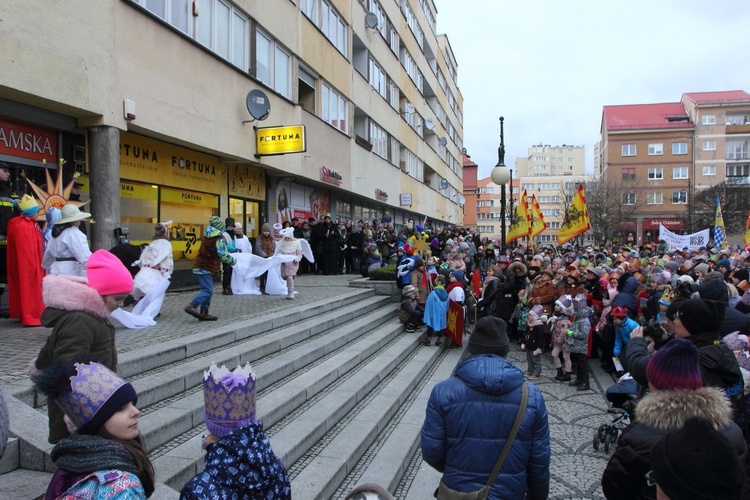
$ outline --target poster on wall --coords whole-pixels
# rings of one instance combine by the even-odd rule
[[[276,212],[275,222],[281,223],[296,218],[300,220],[305,220],[313,216],[317,221],[325,214],[330,212],[329,192],[320,189],[302,186],[282,179],[277,179],[274,198],[274,206],[271,210]]]

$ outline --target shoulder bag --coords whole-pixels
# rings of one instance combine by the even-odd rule
[[[524,416],[527,405],[528,397],[528,389],[525,380],[522,386],[522,398],[513,427],[500,456],[493,469],[484,487],[479,490],[471,492],[459,492],[446,486],[442,479],[435,495],[438,500],[483,500],[487,499],[492,485],[501,468],[515,438]]]

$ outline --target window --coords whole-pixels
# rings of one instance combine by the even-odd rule
[[[348,36],[347,27],[342,18],[330,4],[327,0],[301,0],[300,7],[303,13],[307,17],[317,26],[330,42],[345,56],[347,55],[347,42]]]
[[[416,63],[405,47],[401,47],[400,52],[400,61],[405,70],[420,92],[421,94],[423,91],[423,76],[419,70]]]
[[[659,143],[652,143],[654,144],[649,144],[648,149],[648,155],[663,155],[663,144]]]
[[[681,143],[673,143],[672,146],[672,154],[675,155],[682,155],[687,154],[687,143],[679,142]]]
[[[634,144],[623,144],[622,147],[622,156],[635,156],[636,154],[636,145]]]
[[[548,229],[560,229],[561,223],[562,222],[547,222]]]
[[[256,78],[273,89],[280,94],[288,98],[291,96],[291,58],[290,54],[276,44],[276,42],[260,30],[256,31]]]
[[[727,113],[725,123],[727,125],[741,125],[746,124],[750,122],[750,114],[731,114]]]
[[[636,194],[634,193],[623,193],[622,196],[622,204],[625,205],[635,205],[636,201]]]
[[[647,196],[647,204],[652,205],[659,205],[663,203],[663,197],[661,192],[650,192]]]
[[[708,166],[703,166],[702,170],[704,176],[715,176],[716,174],[716,166],[712,166],[706,165]]]
[[[672,193],[672,204],[686,204],[687,202],[687,191],[678,191]]]
[[[370,57],[368,67],[368,81],[372,86],[382,97],[387,98],[387,88],[386,84],[387,78],[385,71],[381,67],[372,57]]]
[[[716,150],[716,140],[703,140],[703,144],[702,149],[705,151],[712,151]]]
[[[716,123],[716,116],[714,115],[703,115],[702,118],[702,125],[715,125]]]
[[[746,159],[750,158],[750,140],[727,140],[726,145],[726,160],[735,160]]]
[[[679,167],[673,167],[673,179],[688,179],[688,167],[686,166],[683,166]]]
[[[528,183],[526,184],[521,184],[521,190],[534,190],[535,188],[535,184],[533,183]]]
[[[663,179],[663,168],[661,167],[652,167],[648,169],[648,179],[651,180],[659,180]]]
[[[422,30],[414,13],[406,0],[401,0],[401,10],[407,22],[407,24],[412,32],[420,48],[424,51],[424,36]]]
[[[634,168],[623,168],[622,171],[622,180],[625,181],[634,181],[636,178],[636,169]]]
[[[750,165],[745,164],[743,165],[727,165],[726,170],[726,177],[742,178],[750,176]]]
[[[322,82],[321,87],[322,101],[321,118],[343,132],[348,134],[347,125],[348,116],[347,111],[347,101],[327,85]]]
[[[249,39],[249,23],[247,18],[227,2],[220,0],[195,0],[195,4],[201,15],[195,18],[189,15],[189,7],[194,3],[187,0],[130,0],[135,3],[142,6],[154,15],[200,43],[219,56],[247,72],[249,65],[248,57]],[[190,20],[196,19],[194,23]]]
[[[316,82],[317,78],[308,70],[300,65],[298,72],[298,101],[301,106],[309,112],[314,113],[316,109],[316,100],[315,96],[317,87]]]

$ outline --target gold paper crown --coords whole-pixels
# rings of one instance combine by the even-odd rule
[[[32,215],[31,210],[36,209],[34,212],[39,210],[39,206],[37,202],[31,195],[25,194],[17,203],[20,211],[26,215]]]

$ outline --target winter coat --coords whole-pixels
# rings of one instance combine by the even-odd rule
[[[544,343],[544,328],[543,324],[538,324],[540,325],[532,326],[528,325],[525,334],[523,338],[523,342],[524,346],[527,351],[533,351],[538,348],[542,348]]]
[[[700,298],[722,302],[726,307],[724,319],[719,333],[721,336],[738,331],[745,334],[750,333],[750,318],[737,309],[729,306],[729,295],[726,283],[720,280],[711,280],[698,286],[698,290]]]
[[[490,315],[495,317],[499,317],[504,319],[509,318],[513,313],[514,308],[512,304],[508,312],[509,301],[512,291],[512,285],[502,278],[498,278],[488,282],[485,288],[482,299],[478,302],[478,307],[484,310],[484,316]]]
[[[588,350],[588,338],[591,328],[591,323],[590,318],[593,313],[593,309],[585,305],[580,311],[576,312],[575,318],[571,326],[573,342],[570,346],[570,352],[573,353],[586,354]]]
[[[525,383],[522,371],[504,358],[496,355],[475,355],[456,366],[455,376],[436,385],[430,396],[421,433],[421,449],[424,460],[443,474],[443,480],[449,488],[463,492],[478,490],[483,487],[500,454],[513,425],[521,399],[521,384]],[[530,499],[547,498],[549,490],[550,443],[547,410],[541,393],[535,385],[526,382],[529,391],[528,402],[520,428],[503,465],[491,488],[489,499],[523,498],[526,493]]]
[[[626,317],[624,322],[620,325],[614,325],[615,335],[614,356],[619,356],[623,348],[629,343],[631,331],[640,325],[637,322],[629,317]]]
[[[236,259],[232,257],[228,248],[218,229],[210,226],[205,228],[198,254],[193,261],[193,274],[210,274],[218,276],[220,272],[220,263],[231,265],[236,264]]]
[[[449,305],[448,292],[442,287],[436,287],[428,296],[425,306],[424,321],[427,326],[432,328],[436,332],[443,330],[447,327],[447,316]]]
[[[715,334],[698,334],[685,337],[698,348],[703,387],[716,387],[724,390],[726,395],[730,400],[735,410],[739,410],[742,400],[744,385],[743,377],[734,354],[724,342],[714,339]],[[650,356],[645,339],[640,337],[631,339],[625,354],[623,362],[624,367],[638,383],[644,386],[648,384],[646,370]]]
[[[419,269],[415,269],[411,272],[410,279],[410,284],[418,289],[419,295],[418,302],[421,304],[425,304],[428,295],[430,291],[429,287],[427,284],[427,278],[425,274],[424,267]]]
[[[569,346],[565,342],[566,333],[570,328],[572,324],[570,318],[564,315],[560,316],[554,316],[555,320],[553,323],[551,339],[551,346],[563,346],[564,350],[569,351]]]
[[[545,314],[549,315],[553,314],[554,304],[559,295],[557,295],[557,289],[553,283],[548,280],[541,282],[537,280],[534,284],[528,296],[528,306],[541,305],[544,309]]]
[[[115,328],[108,320],[110,313],[98,292],[86,285],[86,278],[62,275],[48,275],[43,280],[42,292],[44,301],[47,305],[41,316],[42,325],[53,330],[40,351],[35,364],[37,369],[41,370],[50,367],[58,361],[97,361],[113,371],[117,371],[117,353],[115,345]],[[50,433],[48,438],[52,444],[70,435],[63,420],[64,414],[58,405],[51,403],[48,407]]]
[[[612,299],[611,306],[613,309],[619,306],[627,308],[629,318],[635,319],[637,315],[637,307],[636,296],[635,294],[639,285],[638,279],[630,273],[623,274],[618,283],[618,294]]]
[[[281,461],[274,453],[260,423],[253,422],[243,427],[233,431],[209,447],[205,459],[205,469],[190,480],[183,488],[180,495],[180,500],[216,499],[225,500],[246,500],[262,498],[291,499],[291,488],[288,474]]]
[[[398,310],[398,317],[401,323],[407,323],[415,317],[419,317],[421,318],[424,312],[424,308],[417,303],[416,299],[407,298],[402,301],[399,309]]]
[[[651,392],[638,403],[636,408],[637,420],[624,431],[618,441],[618,445],[605,470],[602,479],[603,492],[609,500],[620,499],[656,498],[656,487],[648,487],[644,476],[651,468],[650,453],[655,443],[666,434],[682,428],[687,419],[694,416],[708,418],[729,441],[744,465],[747,455],[747,449],[741,429],[732,421],[732,407],[719,389],[708,387],[703,387],[694,391],[682,390],[668,390]]]

